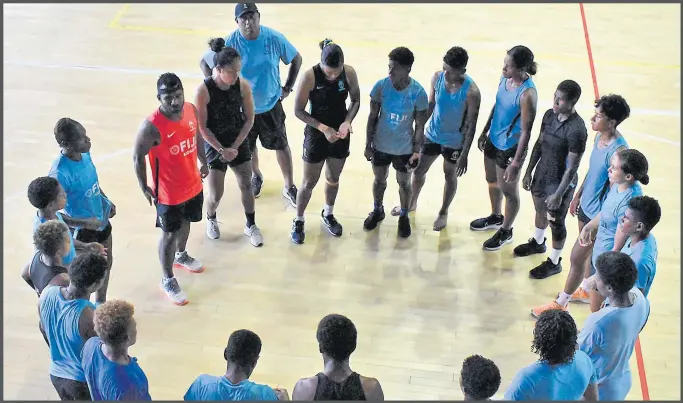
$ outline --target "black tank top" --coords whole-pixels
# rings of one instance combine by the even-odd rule
[[[243,112],[243,103],[240,86],[240,78],[227,90],[220,89],[216,84],[212,77],[207,77],[204,81],[210,97],[207,107],[207,127],[216,137],[220,144],[226,147],[230,146],[237,137],[246,119]]]
[[[41,260],[42,252],[38,251],[37,250],[29,267],[29,276],[33,284],[38,295],[40,296],[42,292],[52,279],[58,275],[64,273],[69,273],[66,268],[59,266],[48,266]]]
[[[341,400],[352,401],[367,400],[363,390],[359,374],[354,372],[343,381],[339,383],[332,381],[323,373],[319,373],[316,375],[318,380],[317,386],[313,400],[317,401],[324,400]]]
[[[309,99],[311,104],[310,111],[311,116],[320,122],[337,130],[344,121],[348,112],[346,103],[349,93],[349,85],[344,69],[338,78],[333,81],[329,81],[319,65],[315,65],[313,69],[315,80],[315,84],[309,95]],[[321,132],[307,124],[305,129],[307,133],[312,134],[323,135]]]

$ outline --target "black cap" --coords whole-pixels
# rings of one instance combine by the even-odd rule
[[[258,9],[255,3],[237,3],[235,7],[235,18],[239,18],[244,14],[248,12],[258,12]]]

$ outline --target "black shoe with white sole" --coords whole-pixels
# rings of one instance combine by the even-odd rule
[[[501,228],[503,224],[504,216],[491,214],[491,215],[487,217],[481,218],[475,220],[470,223],[470,229],[474,231],[484,231],[492,229],[497,229]]]
[[[484,242],[483,248],[488,251],[493,251],[498,250],[504,246],[504,245],[512,242],[513,234],[512,228],[507,230],[500,228],[491,238]]]
[[[321,213],[321,219],[322,223],[326,226],[330,234],[336,237],[340,237],[342,235],[343,229],[342,225],[340,224],[332,214],[324,216],[324,209]]]

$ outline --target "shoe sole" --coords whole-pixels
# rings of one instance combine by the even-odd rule
[[[191,273],[201,273],[205,270],[204,266],[197,270],[192,270],[186,266],[174,263],[173,266],[174,269],[183,269]]]
[[[183,306],[188,304],[189,302],[189,300],[185,300],[181,302],[178,302],[170,298],[166,292],[160,287],[160,290],[167,299],[175,305],[179,306]]]
[[[524,255],[515,253],[513,250],[513,253],[514,257],[526,257],[538,254],[541,254],[546,252],[546,249],[541,250],[543,251],[534,252],[527,254]]]
[[[487,247],[483,247],[484,250],[489,251],[495,251],[499,250],[504,246],[513,242],[513,238],[510,238],[510,239],[504,242],[504,243],[497,247],[493,248]]]
[[[214,237],[210,234],[207,231],[207,236],[209,239],[216,240],[220,238],[220,234],[218,234],[218,235]]]
[[[502,224],[499,225],[497,224],[493,225],[491,225],[481,228],[477,228],[470,225],[470,229],[473,231],[486,231],[495,229],[496,230],[500,229],[502,226]]]
[[[304,240],[299,241],[301,242],[294,240],[294,239],[290,237],[290,238],[292,242],[293,243],[299,245],[304,244]]]

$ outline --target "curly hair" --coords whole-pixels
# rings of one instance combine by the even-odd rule
[[[414,60],[414,56],[413,52],[406,47],[397,47],[390,52],[388,56],[390,61],[393,61],[404,67],[412,67]]]
[[[94,326],[97,334],[105,344],[112,346],[120,346],[128,341],[128,328],[132,320],[134,312],[134,306],[129,302],[122,300],[110,300],[97,307],[94,316]]]
[[[533,332],[534,336],[531,349],[533,353],[539,354],[539,360],[547,363],[551,365],[564,364],[572,362],[576,351],[578,332],[575,322],[568,312],[561,310],[550,310],[542,313],[539,317]]]
[[[603,96],[595,102],[595,108],[601,108],[603,113],[608,119],[617,121],[616,127],[630,116],[630,108],[626,100],[622,96],[613,94]]]
[[[319,323],[316,335],[320,352],[325,354],[337,361],[346,361],[355,350],[357,345],[357,331],[355,326],[351,320],[343,315],[335,314],[331,314],[324,317]]]
[[[646,234],[650,232],[657,224],[660,220],[661,216],[661,208],[657,200],[648,196],[639,196],[631,199],[628,204],[629,209],[638,216],[635,218],[644,225]]]
[[[35,179],[29,184],[27,194],[29,201],[33,207],[41,210],[47,207],[52,202],[56,200],[59,194],[59,189],[60,185],[57,179],[46,176],[44,177],[39,177]]]
[[[68,273],[71,283],[79,289],[86,289],[90,287],[104,279],[108,268],[108,263],[106,258],[99,254],[91,252],[87,252],[77,256],[72,262],[68,270]]]
[[[467,51],[463,47],[456,46],[449,49],[442,60],[451,67],[458,69],[464,69],[467,65],[469,59]]]
[[[54,128],[54,135],[58,145],[63,146],[71,143],[77,140],[81,134],[79,130],[82,126],[80,123],[70,118],[66,117],[58,120]]]
[[[232,362],[240,367],[245,368],[255,365],[261,351],[262,345],[260,337],[252,331],[243,329],[234,332],[230,335],[227,346],[224,351],[224,357],[228,362]]]
[[[65,237],[71,234],[70,233],[69,227],[64,223],[58,220],[49,220],[39,225],[33,234],[33,242],[37,250],[47,256],[52,257],[56,256],[58,252],[60,252],[64,244]]]
[[[633,288],[636,282],[638,274],[635,263],[630,256],[624,253],[615,251],[610,251],[602,254],[597,258],[595,266],[599,276],[603,283],[611,288],[619,295],[625,294]]]
[[[466,395],[477,400],[486,400],[493,396],[498,390],[501,383],[501,377],[499,369],[493,361],[480,355],[472,355],[464,360],[461,371],[461,379],[463,391]]]

